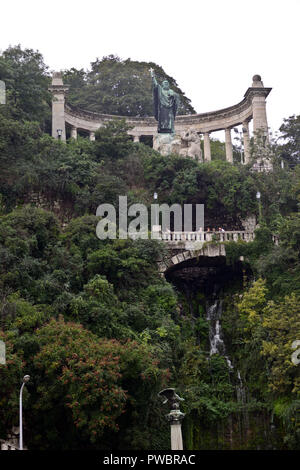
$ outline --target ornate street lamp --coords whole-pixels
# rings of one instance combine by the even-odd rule
[[[171,410],[166,417],[170,423],[171,431],[171,450],[183,450],[183,443],[182,438],[181,423],[185,415],[179,409],[179,402],[185,400],[177,395],[174,388],[168,388],[159,392],[158,394],[163,400],[163,404],[169,403]]]

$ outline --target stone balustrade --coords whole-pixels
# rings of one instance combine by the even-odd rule
[[[214,242],[212,241],[221,242],[237,241],[241,240],[247,242],[254,241],[254,232],[239,231],[209,232],[198,231],[196,232],[161,232],[160,237],[161,240],[168,242]]]

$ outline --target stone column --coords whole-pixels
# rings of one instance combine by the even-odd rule
[[[91,141],[95,141],[95,133],[91,131],[89,135],[89,140]]]
[[[225,145],[226,157],[226,161],[230,162],[231,164],[233,161],[233,153],[231,135],[231,130],[230,128],[226,128],[225,131]]]
[[[52,135],[55,139],[59,139],[66,142],[65,116],[65,95],[68,90],[68,86],[64,86],[61,74],[60,72],[54,72],[53,74],[51,87],[49,87],[49,90],[52,94]]]
[[[134,135],[133,138],[133,142],[135,143],[139,143],[140,141],[140,136]]]
[[[71,138],[74,138],[76,141],[77,137],[77,129],[76,127],[72,127],[71,130]]]
[[[181,429],[181,421],[177,420],[179,421],[171,421],[171,450],[183,450],[182,432]]]
[[[264,133],[264,135],[268,136],[268,127],[266,109],[266,89],[264,89],[263,83],[259,75],[255,75],[253,78],[252,89],[252,99],[253,121],[253,132],[254,134],[260,131]]]
[[[248,121],[246,121],[242,123],[243,140],[244,148],[244,163],[247,164],[250,162],[250,144],[249,129],[249,125]]]
[[[211,161],[211,152],[210,143],[209,132],[205,132],[204,135],[204,161]]]

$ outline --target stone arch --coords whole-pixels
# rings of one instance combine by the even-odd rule
[[[199,249],[196,248],[192,250],[176,250],[178,253],[174,254],[173,250],[170,250],[169,255],[159,262],[159,271],[162,276],[171,268],[186,261],[201,257],[215,258],[218,257],[226,257],[225,245],[221,243],[216,244],[208,244],[203,247]]]

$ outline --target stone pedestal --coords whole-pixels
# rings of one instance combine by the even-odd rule
[[[180,412],[178,403],[167,416],[168,421],[170,422],[171,438],[171,450],[183,450],[183,443],[182,436],[181,423],[185,415],[185,414]]]
[[[183,450],[182,432],[181,429],[181,422],[177,422],[175,423],[171,423],[171,450]]]
[[[153,138],[153,148],[157,151],[163,155],[177,154],[183,157],[187,157],[192,158],[198,161],[202,161],[202,153],[200,143],[200,138],[198,134],[193,130],[190,129],[180,133],[174,134],[160,133],[156,134]]]
[[[173,153],[179,154],[180,153],[181,145],[181,136],[176,134],[159,133],[153,137],[153,148],[157,151],[163,155],[169,155]]]

